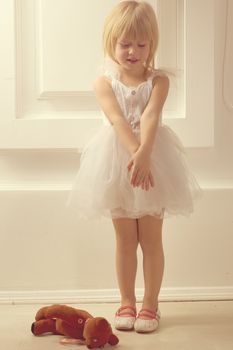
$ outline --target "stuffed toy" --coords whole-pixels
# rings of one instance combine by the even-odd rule
[[[119,341],[116,335],[113,334],[111,326],[105,318],[99,317],[94,317],[86,311],[77,309],[65,305],[55,304],[53,305],[41,308],[37,313],[35,319],[36,321],[31,325],[31,330],[34,335],[41,335],[45,333],[50,333],[58,335],[64,335],[70,338],[65,338],[61,340],[61,343],[65,344],[84,344],[90,349],[104,347],[104,345],[108,343],[115,346]]]

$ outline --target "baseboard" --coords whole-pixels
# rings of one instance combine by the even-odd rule
[[[99,290],[56,290],[24,291],[8,291],[0,292],[0,304],[12,304],[55,303],[66,303],[70,304],[91,303],[112,303],[119,302],[120,298],[119,291],[116,289],[105,289]],[[162,288],[160,294],[159,300],[162,302],[171,301],[193,301],[216,300],[233,300],[233,286],[228,286],[224,287],[192,287],[188,288],[184,287],[176,288]],[[142,301],[143,293],[143,289],[137,289],[136,291],[138,303]]]

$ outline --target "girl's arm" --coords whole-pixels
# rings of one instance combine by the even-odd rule
[[[124,145],[131,155],[135,153],[138,148],[139,148],[140,144],[139,142],[133,133],[128,123],[124,117],[123,113],[112,89],[111,85],[105,76],[99,76],[94,83],[94,89],[96,96],[98,102],[103,111],[116,131],[122,144]]]
[[[140,149],[143,153],[150,155],[153,145],[155,138],[158,125],[159,119],[162,109],[167,97],[169,88],[169,78],[166,76],[160,76],[155,79],[155,83],[149,100],[147,105],[140,119],[140,130],[141,130],[140,134],[141,138],[140,137],[141,142]]]
[[[167,76],[157,77],[148,103],[140,119],[140,145],[137,151],[133,155],[128,165],[130,171],[132,167],[131,184],[134,186],[138,186],[142,183],[142,187],[148,188],[147,184],[148,180],[150,165],[150,156],[155,138],[159,120],[159,117],[168,94],[169,86],[169,80]]]

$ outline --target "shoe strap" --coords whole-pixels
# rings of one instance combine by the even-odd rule
[[[136,317],[136,315],[137,313],[135,308],[130,306],[124,306],[122,307],[121,307],[117,310],[116,315],[117,316],[125,316]],[[124,312],[124,310],[127,310],[125,309],[130,309],[131,311]]]
[[[155,319],[159,321],[160,317],[159,312],[158,314],[158,309],[156,309],[156,311],[151,310],[149,309],[143,308],[139,311],[138,318],[142,317],[146,317],[151,319]],[[148,314],[149,312],[149,316]]]

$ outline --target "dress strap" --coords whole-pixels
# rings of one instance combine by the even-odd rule
[[[114,72],[110,71],[111,70],[106,70],[104,73],[104,75],[110,78],[111,78],[112,81],[115,77],[115,76]]]
[[[147,77],[147,82],[151,87],[152,89],[153,85],[153,80],[157,74],[158,73],[154,70],[155,71],[150,72],[150,74],[148,78]]]
[[[164,76],[165,75],[164,72],[159,69],[156,69],[151,72],[149,77],[148,80],[153,80],[155,76]]]
[[[153,89],[153,79],[157,76],[166,76],[165,72],[163,72],[163,71],[159,69],[157,69],[153,70],[150,74],[150,75],[147,80]]]

